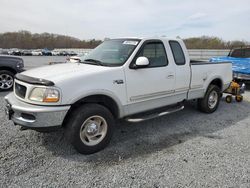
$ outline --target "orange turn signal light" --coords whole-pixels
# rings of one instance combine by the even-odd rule
[[[43,102],[58,102],[59,100],[59,98],[45,98],[44,97]]]

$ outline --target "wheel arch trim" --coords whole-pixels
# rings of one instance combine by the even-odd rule
[[[105,90],[97,90],[93,91],[85,92],[84,95],[80,95],[77,97],[73,99],[68,103],[72,105],[73,105],[85,100],[87,98],[93,97],[96,96],[100,96],[106,97],[112,100],[116,105],[118,111],[117,112],[117,117],[120,118],[124,116],[124,109],[122,104],[120,100],[116,95],[109,91]]]
[[[223,88],[224,84],[223,83],[223,79],[219,76],[213,76],[215,77],[211,77],[207,83],[206,88],[205,86],[207,92],[208,87],[212,84],[214,83],[214,85],[218,86],[220,88],[221,92],[223,92]]]
[[[9,71],[13,73],[14,74],[18,73],[17,72],[14,68],[10,67],[2,66],[0,67],[0,71]]]

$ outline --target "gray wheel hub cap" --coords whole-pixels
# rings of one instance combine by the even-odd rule
[[[13,77],[7,74],[1,74],[0,77],[0,89],[5,90],[10,89],[13,85],[14,82]]]
[[[80,131],[80,137],[82,142],[86,145],[90,146],[94,146],[100,143],[105,137],[107,133],[108,126],[106,121],[103,117],[96,115],[95,115],[86,119],[82,125]]]
[[[218,101],[218,95],[216,91],[212,91],[209,95],[208,100],[208,106],[211,110],[212,109],[217,105]]]

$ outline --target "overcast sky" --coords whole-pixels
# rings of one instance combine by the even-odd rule
[[[24,30],[40,33],[45,32],[61,34],[73,36],[82,39],[89,39],[93,38],[102,39],[106,37],[114,38],[115,37],[148,36],[163,36],[174,37],[179,36],[183,38],[206,35],[211,36],[217,36],[226,40],[246,40],[250,41],[250,0],[167,0],[0,0],[0,32]]]

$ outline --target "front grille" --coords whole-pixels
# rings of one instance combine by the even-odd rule
[[[25,98],[27,88],[24,86],[17,83],[15,83],[15,93],[18,97],[23,98]]]

